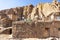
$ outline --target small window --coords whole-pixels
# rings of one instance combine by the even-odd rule
[[[60,31],[60,28],[57,29]]]
[[[45,30],[49,30],[49,28],[45,28]]]

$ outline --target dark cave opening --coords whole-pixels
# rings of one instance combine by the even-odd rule
[[[12,29],[10,29],[9,34],[12,34]]]

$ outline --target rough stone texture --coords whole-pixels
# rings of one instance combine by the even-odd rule
[[[23,14],[24,9],[23,11],[24,8],[22,7],[18,8],[17,7],[17,11],[19,18],[18,16],[19,20],[22,20]]]
[[[37,16],[39,16],[40,19],[42,18],[42,20],[49,21],[49,20],[52,21],[54,17],[53,15],[55,14],[56,12],[60,12],[59,8],[60,8],[60,6],[59,6],[60,4],[54,1],[53,3],[40,3],[40,4],[38,4],[37,6],[33,8],[33,10],[31,14],[31,18],[32,20],[35,19],[36,16],[34,16],[36,14]],[[38,7],[38,13],[36,11]],[[58,6],[57,6],[58,5]],[[38,14],[38,15],[37,14]],[[37,18],[36,18],[37,19]]]
[[[46,38],[46,37],[49,37],[52,36],[52,37],[60,37],[59,35],[60,32],[59,30],[60,30],[59,26],[60,27],[59,23],[60,24],[60,20],[57,20],[57,21],[55,19],[57,19],[57,17],[59,17],[60,16],[60,2],[54,1],[52,3],[40,3],[40,4],[38,4],[38,5],[34,6],[33,5],[23,6],[23,7],[16,7],[16,8],[6,9],[6,10],[2,10],[0,11],[0,27],[2,25],[3,27],[7,28],[7,27],[11,27],[12,26],[13,28],[12,30],[13,30],[13,36],[14,38],[29,38],[30,37],[30,38]],[[12,26],[12,22],[18,21],[18,23],[17,24],[13,24],[13,26]],[[9,29],[7,31],[4,30],[2,33],[9,33],[8,31],[9,31]],[[24,21],[19,23],[19,21],[23,20],[24,19]],[[30,21],[31,19],[33,22]],[[24,21],[26,21],[25,23]],[[38,22],[38,21],[40,21]],[[26,19],[26,20],[25,19]],[[28,20],[27,19],[28,19]],[[26,20],[27,20],[27,21]],[[27,22],[28,21],[28,22]],[[30,22],[29,21],[30,21]]]
[[[51,3],[41,3],[35,6],[31,5],[20,7],[13,8],[4,10],[1,10],[0,13],[2,13],[7,14],[7,15],[10,19],[14,21],[18,20],[18,21],[23,19],[24,16],[24,19],[29,19],[34,20],[32,19],[36,20],[37,19],[45,21],[52,21],[54,17],[53,14],[54,16],[55,12],[60,12],[60,2],[56,1],[55,1]]]
[[[60,24],[59,26],[60,22],[59,21],[56,21],[52,22],[41,22],[33,23],[35,22],[29,23],[22,22],[24,23],[20,22],[21,23],[15,23],[13,26],[13,37],[16,38],[41,38],[54,37],[60,37],[59,35],[60,31],[59,27],[60,29]]]
[[[31,14],[31,13],[34,7],[33,5],[27,5],[29,6],[25,6],[24,9],[23,16],[24,14],[25,19],[27,19],[29,14],[30,16]]]
[[[1,23],[2,27],[6,27],[4,28],[8,27],[12,27],[12,20],[5,18],[1,20]]]
[[[1,32],[0,34],[10,34],[8,35],[12,34],[12,29],[10,28],[8,29],[7,29]]]

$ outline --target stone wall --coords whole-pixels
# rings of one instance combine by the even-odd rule
[[[14,38],[41,38],[54,37],[59,37],[60,35],[59,36],[60,30],[60,24],[59,26],[60,22],[60,21],[55,21],[53,22],[41,22],[33,23],[35,22],[27,23],[25,22],[21,23],[23,22],[18,23],[14,23],[13,27],[12,31],[13,29],[12,33]]]

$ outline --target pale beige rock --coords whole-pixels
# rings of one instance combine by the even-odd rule
[[[33,5],[29,5],[24,7],[24,11],[23,14],[26,19],[28,18],[28,17],[31,13],[34,7]]]

